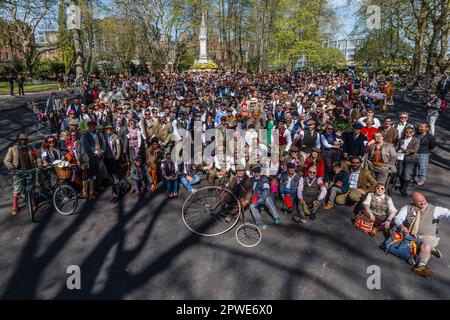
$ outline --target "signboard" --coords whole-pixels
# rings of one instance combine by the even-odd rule
[[[78,5],[70,4],[69,7],[68,15],[67,20],[67,28],[70,30],[80,30],[81,28],[81,15],[80,8]]]

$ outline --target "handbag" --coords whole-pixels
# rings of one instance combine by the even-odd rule
[[[374,222],[370,220],[365,211],[362,210],[361,212],[357,214],[355,219],[354,226],[359,229],[365,233],[369,233],[372,229],[374,224]]]

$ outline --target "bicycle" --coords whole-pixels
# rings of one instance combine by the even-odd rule
[[[182,218],[183,222],[189,230],[199,235],[209,237],[217,236],[226,233],[235,227],[237,223],[241,220],[241,224],[236,230],[235,237],[240,244],[245,247],[254,247],[260,243],[262,236],[260,229],[255,225],[248,222],[245,218],[245,214],[243,211],[243,207],[240,201],[232,191],[222,186],[208,186],[198,190],[187,198],[182,209]]]
[[[37,199],[42,200],[39,204],[51,202],[58,213],[67,216],[73,214],[78,206],[78,195],[75,189],[70,185],[58,179],[54,179],[55,183],[52,183],[52,177],[50,171],[54,166],[50,166],[44,169],[39,168],[35,168],[28,170],[16,170],[15,175],[25,175],[26,183],[24,197],[32,223],[37,221],[34,219],[33,202],[37,202]],[[38,186],[35,186],[34,176],[39,173],[43,173],[44,179],[40,182]]]

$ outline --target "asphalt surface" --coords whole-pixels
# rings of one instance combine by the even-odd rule
[[[0,298],[5,299],[450,299],[450,225],[447,220],[440,223],[441,249],[444,259],[431,258],[430,265],[439,275],[433,279],[422,278],[410,271],[410,266],[396,257],[384,254],[378,247],[383,241],[382,235],[372,238],[353,228],[351,222],[352,214],[349,208],[339,207],[325,213],[306,225],[296,225],[289,216],[281,216],[282,226],[275,227],[271,218],[265,213],[262,218],[270,227],[263,232],[262,242],[255,248],[243,248],[235,240],[235,229],[223,235],[211,238],[200,237],[190,232],[184,225],[181,218],[181,210],[186,193],[182,192],[178,200],[168,200],[163,190],[137,203],[134,195],[128,195],[122,202],[115,204],[110,203],[110,190],[106,190],[96,201],[81,202],[79,213],[68,217],[60,216],[47,206],[37,212],[38,223],[32,223],[24,209],[15,217],[10,217],[11,198],[10,178],[2,164],[0,170],[0,244],[2,251],[0,258]],[[448,113],[439,118],[437,124],[437,149],[433,152],[427,184],[423,191],[433,205],[449,207],[450,153],[450,117]],[[37,139],[31,114],[23,104],[30,96],[23,98],[0,97],[0,155],[3,160],[7,147],[14,142],[18,130],[25,130]],[[395,111],[408,110],[415,121],[425,118],[425,108],[421,103],[398,102]],[[81,271],[81,290],[68,290],[66,284],[68,276],[67,267],[78,264]],[[368,277],[367,268],[372,265],[379,266],[381,271],[381,289],[369,290],[366,284]],[[394,202],[398,209],[408,202],[395,193]],[[47,97],[47,93],[32,95],[34,99],[41,100]]]

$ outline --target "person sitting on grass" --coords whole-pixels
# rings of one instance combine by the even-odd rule
[[[391,223],[397,212],[392,200],[385,192],[385,187],[382,183],[378,183],[374,192],[369,193],[365,199],[362,203],[362,210],[365,215],[369,217],[374,224],[372,229],[369,235],[374,236],[380,231],[389,229]]]
[[[154,185],[152,184],[152,180],[150,175],[145,164],[144,165],[143,160],[140,155],[136,155],[133,163],[131,167],[131,178],[133,187],[137,191],[139,200],[141,199],[146,189],[152,192],[155,191]]]
[[[442,254],[437,248],[440,239],[438,237],[438,227],[440,219],[450,220],[450,210],[446,208],[430,205],[422,193],[414,192],[412,198],[413,203],[402,207],[394,219],[394,224],[401,228],[402,232],[412,235],[422,241],[420,248],[419,261],[412,271],[420,275],[432,277],[437,274],[427,266],[432,254],[438,258],[442,258]]]
[[[346,193],[348,191],[349,187],[348,174],[343,170],[341,162],[335,162],[332,166],[333,174],[327,174],[324,180],[326,189],[327,187],[328,193],[326,199],[326,204],[323,209],[327,210],[334,208],[334,202],[337,195]]]

